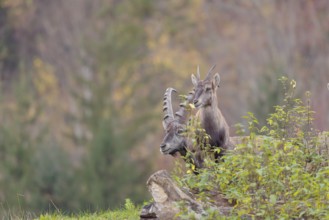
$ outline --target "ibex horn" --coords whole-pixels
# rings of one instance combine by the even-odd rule
[[[208,72],[206,77],[205,80],[208,79],[206,80],[210,79],[211,75],[211,73],[216,66],[216,64],[212,66]]]
[[[174,120],[174,118],[172,106],[172,102],[171,95],[172,97],[172,92],[176,92],[176,90],[172,88],[167,88],[167,89],[164,95],[163,108],[164,116],[163,121],[167,126],[170,121]]]
[[[200,79],[200,69],[198,64],[197,70],[197,74],[196,74],[199,81]]]
[[[179,110],[175,113],[176,119],[177,117],[180,124],[181,124],[185,123],[186,117],[186,111],[187,113],[186,109],[188,104],[191,103],[194,98],[194,91],[190,91],[185,100],[181,103],[180,103],[179,107],[180,106]]]

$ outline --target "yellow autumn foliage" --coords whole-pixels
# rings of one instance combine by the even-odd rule
[[[41,59],[37,58],[35,60],[34,58],[33,66],[35,71],[35,75],[37,75],[33,78],[33,82],[38,94],[43,98],[47,105],[51,106],[54,105],[58,97],[59,92],[58,81],[54,73],[54,71],[52,67],[48,64],[44,63]]]

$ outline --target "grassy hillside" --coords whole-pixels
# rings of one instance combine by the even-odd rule
[[[107,210],[96,212],[90,213],[92,212],[83,212],[76,214],[67,214],[59,210],[55,212],[51,213],[45,213],[38,215],[34,213],[26,211],[20,210],[0,210],[0,219],[23,220],[69,220],[77,219],[84,220],[98,220],[109,219],[128,220],[132,220],[139,219],[140,209],[141,211],[141,206],[137,206],[132,203],[130,199],[126,199],[125,205],[122,208],[113,210]]]
[[[50,214],[45,214],[35,219],[44,220],[60,220],[58,219],[64,220],[79,219],[83,220],[84,219],[89,220],[114,219],[139,219],[140,207],[136,206],[128,199],[127,198],[124,208],[115,210],[108,210],[103,212],[87,213],[83,213],[75,215],[67,215],[58,213]]]
[[[130,210],[122,209],[124,210],[107,211],[100,213],[96,213],[90,214],[88,213],[76,215],[72,215],[54,214],[48,214],[42,215],[38,218],[35,219],[42,220],[71,220],[75,219],[86,220],[93,220],[114,219],[121,219],[132,220],[139,219],[139,211],[138,209]]]
[[[67,215],[59,213],[49,214],[44,214],[37,218],[35,219],[40,220],[71,220],[76,219],[87,220],[98,220],[107,219],[132,220],[139,219],[140,207],[133,204],[130,199],[126,199],[126,202],[123,208],[121,209],[104,211],[104,212],[87,213],[83,213],[74,215]]]

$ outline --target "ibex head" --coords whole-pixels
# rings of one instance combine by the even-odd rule
[[[186,106],[193,98],[194,93],[190,92],[185,102],[180,104],[180,109],[173,115],[172,102],[171,97],[173,92],[177,92],[172,88],[168,88],[165,93],[164,98],[163,110],[164,114],[163,125],[165,132],[165,136],[160,146],[160,151],[164,154],[169,154],[173,156],[178,152],[183,156],[187,155],[186,154],[186,139],[183,134],[186,128],[185,126],[186,116]]]
[[[216,92],[220,82],[220,76],[217,72],[212,78],[211,73],[214,68],[215,68],[215,64],[208,72],[206,78],[203,80],[200,79],[200,71],[198,66],[197,71],[197,75],[192,74],[191,76],[192,82],[194,86],[195,92],[195,96],[193,102],[196,108],[197,107],[204,107],[209,106],[213,104],[213,100],[214,98],[217,100]]]

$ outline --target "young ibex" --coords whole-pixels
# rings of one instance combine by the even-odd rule
[[[182,134],[186,131],[186,126],[188,117],[187,112],[187,105],[193,101],[194,93],[193,91],[190,92],[184,102],[180,103],[180,107],[178,111],[173,115],[172,102],[171,97],[173,92],[176,91],[172,88],[168,88],[165,93],[164,97],[164,101],[163,110],[165,115],[163,121],[163,125],[165,132],[165,136],[160,146],[160,151],[164,154],[169,154],[175,157],[178,152],[184,157],[187,162],[194,164],[196,168],[202,168],[202,163],[201,158],[199,152],[191,152],[196,154],[194,155],[196,156],[190,155],[186,157],[188,151],[197,151],[193,147],[192,141]]]
[[[194,86],[195,92],[195,96],[193,102],[196,108],[200,108],[195,116],[201,121],[201,126],[206,132],[210,137],[209,142],[210,146],[219,147],[221,150],[219,154],[215,152],[215,158],[216,160],[223,155],[226,149],[231,145],[230,141],[229,132],[229,128],[225,119],[218,107],[218,103],[216,91],[219,86],[220,80],[220,76],[217,72],[212,78],[211,73],[215,66],[213,66],[208,72],[206,78],[203,80],[200,79],[200,72],[198,67],[196,76],[192,74],[191,76],[192,82]]]

